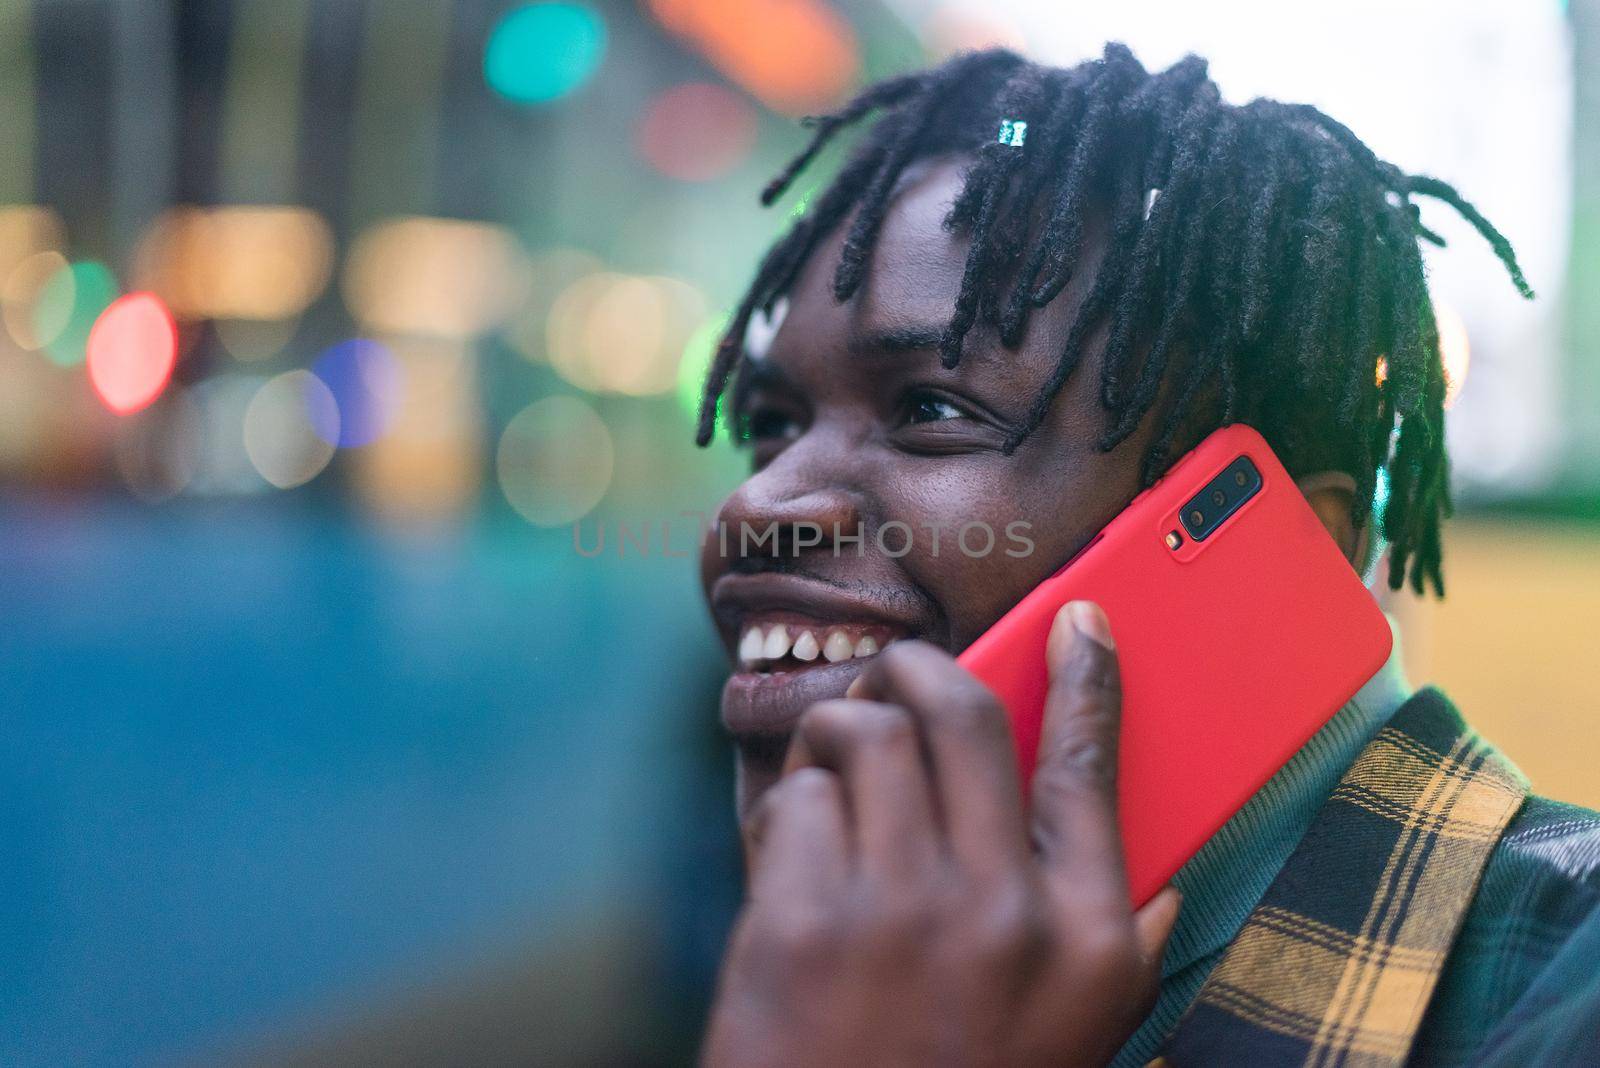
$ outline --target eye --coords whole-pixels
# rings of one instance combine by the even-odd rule
[[[956,405],[935,394],[918,392],[909,396],[906,401],[904,422],[908,424],[921,424],[968,418],[968,414]]]
[[[771,407],[758,407],[741,413],[739,417],[739,436],[741,441],[753,443],[786,439],[795,436],[799,427],[790,414],[780,409]]]

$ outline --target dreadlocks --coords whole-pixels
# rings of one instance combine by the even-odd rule
[[[1005,445],[1012,452],[1043,420],[1097,328],[1107,326],[1099,392],[1110,422],[1098,446],[1112,450],[1158,406],[1159,428],[1142,462],[1144,483],[1154,482],[1205,403],[1210,427],[1245,420],[1264,434],[1292,472],[1333,466],[1356,477],[1355,522],[1366,522],[1380,476],[1388,480],[1380,530],[1391,546],[1389,585],[1442,591],[1440,522],[1451,511],[1442,411],[1446,385],[1418,241],[1444,242],[1421,224],[1414,196],[1447,202],[1487,240],[1524,297],[1532,296],[1507,240],[1449,185],[1382,161],[1347,128],[1312,107],[1259,99],[1239,107],[1223,102],[1203,60],[1190,56],[1161,73],[1148,73],[1124,45],[1110,44],[1100,59],[1069,69],[1041,68],[1004,49],[962,54],[929,71],[881,81],[834,114],[811,119],[812,141],[762,192],[762,203],[774,203],[836,134],[875,111],[883,114],[823,194],[765,257],[716,351],[703,391],[697,439],[704,446],[714,435],[719,400],[742,356],[746,331],[758,309],[770,314],[820,242],[849,220],[832,288],[837,300],[848,300],[860,285],[895,186],[912,160],[958,152],[971,160],[944,226],[971,237],[960,290],[938,349],[947,368],[959,363],[967,334],[979,321],[995,326],[1006,347],[1019,345],[1031,311],[1055,299],[1078,267],[1085,213],[1103,206],[1110,212],[1110,240],[1048,380]],[[1027,123],[1025,146],[995,136],[1005,120]]]

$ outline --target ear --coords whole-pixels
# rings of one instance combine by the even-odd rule
[[[1358,572],[1364,571],[1370,543],[1370,522],[1358,526],[1352,522],[1352,506],[1355,500],[1356,486],[1354,478],[1345,472],[1328,470],[1309,474],[1296,480],[1296,484],[1347,559]]]

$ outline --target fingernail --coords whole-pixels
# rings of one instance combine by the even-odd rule
[[[858,675],[849,685],[846,690],[844,696],[847,698],[855,698],[859,693],[863,686],[863,676]]]
[[[1107,650],[1115,650],[1115,644],[1111,634],[1108,620],[1103,610],[1095,602],[1079,600],[1070,602],[1067,607],[1074,627],[1078,633],[1095,642]]]

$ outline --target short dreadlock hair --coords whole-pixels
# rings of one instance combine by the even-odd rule
[[[1244,420],[1259,429],[1294,473],[1329,467],[1350,472],[1357,484],[1354,521],[1366,523],[1380,476],[1388,483],[1378,523],[1391,548],[1389,585],[1442,590],[1440,524],[1451,509],[1443,420],[1446,385],[1418,240],[1444,242],[1421,223],[1414,196],[1446,201],[1486,238],[1524,297],[1533,297],[1507,240],[1447,183],[1405,172],[1378,157],[1347,128],[1313,107],[1259,99],[1239,107],[1223,102],[1203,60],[1191,55],[1160,73],[1148,73],[1126,46],[1112,43],[1099,59],[1066,69],[1039,66],[1003,49],[960,54],[935,68],[875,83],[836,113],[810,118],[812,141],[763,189],[762,203],[773,204],[838,132],[878,110],[884,113],[827,188],[765,256],[713,358],[703,393],[696,441],[706,445],[714,434],[720,398],[745,351],[745,334],[758,308],[770,315],[821,241],[849,219],[832,289],[841,302],[858,289],[896,184],[913,160],[954,153],[971,159],[944,226],[971,236],[960,289],[939,346],[944,366],[955,367],[974,323],[991,324],[1007,348],[1019,345],[1030,313],[1059,295],[1078,263],[1086,209],[1110,209],[1110,240],[1050,377],[1005,445],[1009,453],[1042,422],[1098,326],[1107,325],[1100,390],[1110,426],[1098,446],[1112,450],[1157,406],[1160,426],[1141,465],[1146,485],[1169,465],[1178,435],[1192,433],[1197,410],[1212,427]],[[1002,121],[1027,123],[1025,138],[998,136]]]

